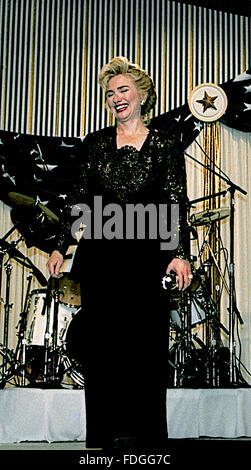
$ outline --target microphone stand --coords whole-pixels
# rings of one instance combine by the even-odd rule
[[[241,324],[243,324],[243,321],[239,312],[236,306],[235,291],[235,274],[234,251],[234,223],[235,221],[234,216],[235,196],[235,192],[238,191],[244,195],[248,193],[239,186],[235,184],[227,177],[217,172],[209,166],[204,164],[192,156],[185,152],[183,153],[188,157],[212,173],[217,176],[222,180],[227,183],[228,187],[227,191],[222,193],[230,192],[230,228],[229,273],[229,305],[228,309],[229,315],[229,341],[230,363],[230,384],[237,385],[236,361],[235,356],[234,324],[234,313],[236,315]],[[191,205],[199,200],[195,200],[190,202]],[[201,201],[208,198],[204,197],[199,199]],[[207,197],[215,197],[215,195]]]
[[[0,304],[4,302],[2,296],[1,298],[2,286],[2,279],[3,261],[4,255],[6,254],[6,250],[3,247],[3,246],[2,242],[6,242],[5,241],[11,234],[16,228],[14,225],[4,236],[5,237],[0,238]]]

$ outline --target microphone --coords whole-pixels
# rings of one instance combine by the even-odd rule
[[[168,273],[170,274],[166,274],[162,279],[162,285],[165,290],[169,288],[174,289],[176,286],[177,288],[177,277],[176,273]]]

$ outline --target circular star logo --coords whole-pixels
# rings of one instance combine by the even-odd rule
[[[194,88],[191,93],[189,99],[189,107],[192,114],[198,119],[205,122],[212,122],[217,120],[225,113],[227,106],[227,97],[223,89],[217,85],[210,83],[204,83]]]

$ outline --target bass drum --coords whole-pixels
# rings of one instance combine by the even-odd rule
[[[46,301],[48,293],[46,289],[35,289],[29,294],[27,311],[25,337],[26,339],[26,370],[30,377],[35,380],[42,380],[44,376],[45,342],[46,334],[48,334],[49,348],[51,348],[52,344],[54,310],[54,299],[51,300],[50,305],[50,309],[48,312]],[[56,343],[59,352],[61,350],[67,330],[72,319],[79,309],[73,305],[65,305],[59,302],[58,309],[57,334]],[[50,349],[49,354],[52,353]]]
[[[47,310],[46,303],[47,289],[36,289],[31,292],[28,301],[28,306],[26,322],[26,336],[27,346],[45,346],[45,338],[47,329],[48,327],[49,339],[49,345],[52,341],[53,327],[54,299],[51,300],[49,318],[47,318]],[[58,307],[57,338],[57,345],[60,346],[65,335],[65,332],[70,322],[79,309],[79,307],[67,304],[59,303]]]
[[[83,354],[81,351],[81,346],[83,334],[82,326],[83,322],[82,316],[83,314],[81,307],[76,313],[73,318],[69,324],[65,334],[65,338],[63,340],[63,346],[64,350],[63,359],[64,363],[65,371],[71,378],[75,383],[82,387],[86,386],[85,385],[84,373],[83,358]]]

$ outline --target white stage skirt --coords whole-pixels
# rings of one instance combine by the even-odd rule
[[[85,413],[85,395],[84,390],[74,390],[62,389],[50,390],[25,388],[17,387],[0,391],[0,443],[12,443],[29,441],[34,442],[41,441],[52,442],[85,441],[86,430]],[[205,437],[218,438],[228,438],[251,437],[251,388],[225,389],[180,389],[176,388],[167,390],[167,410],[168,432],[169,438],[180,439]]]

